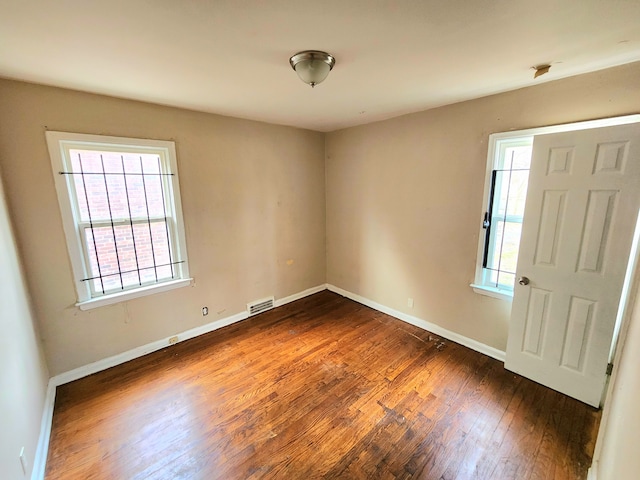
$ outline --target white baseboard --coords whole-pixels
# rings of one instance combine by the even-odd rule
[[[373,301],[330,284],[323,284],[274,301],[274,306],[278,307],[327,289],[365,305],[460,344],[504,362],[505,352],[499,350],[451,331],[427,321],[390,308]],[[170,346],[169,340],[171,336],[89,364],[55,376],[51,378],[50,383],[55,387],[84,377],[140,357],[153,352]],[[177,334],[177,343],[211,332],[248,318],[248,312],[242,312]]]
[[[89,364],[63,373],[55,376],[51,379],[56,386],[71,382],[95,373],[99,372],[145,355],[168,347],[172,345],[227,326],[247,318],[248,312],[242,312],[177,334],[178,340],[171,345],[169,339],[175,336],[169,337],[149,343],[133,349]]]
[[[43,480],[45,475],[45,471],[49,445],[56,391],[56,386],[51,379],[48,383],[41,423],[39,438],[34,460],[31,480]]]
[[[597,460],[592,462],[592,464],[588,471],[587,478],[587,480],[597,480],[598,464]]]
[[[183,332],[173,336],[161,339],[133,349],[86,365],[55,376],[51,379],[56,386],[64,384],[121,364],[181,342],[219,329],[248,318],[248,312],[244,311]],[[281,306],[294,301],[327,289],[326,284],[320,285],[274,301],[275,306]],[[168,338],[178,337],[177,341],[170,344]]]
[[[505,352],[459,334],[417,317],[409,315],[378,303],[361,296],[332,285],[328,284],[327,289],[369,307],[394,317],[454,342],[462,345],[483,354],[503,362],[505,361]]]
[[[326,283],[321,285],[317,286],[289,296],[285,297],[281,299],[275,300],[274,307],[278,307],[317,293],[323,291],[327,289]]]

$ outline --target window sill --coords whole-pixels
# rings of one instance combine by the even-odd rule
[[[493,287],[483,285],[475,284],[470,284],[474,291],[476,293],[487,296],[504,300],[511,301],[513,300],[513,291],[508,290],[500,289]]]
[[[74,304],[84,311],[133,299],[167,291],[191,285],[193,278],[187,278],[144,287],[138,289],[107,295]]]

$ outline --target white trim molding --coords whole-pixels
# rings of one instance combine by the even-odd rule
[[[505,361],[505,352],[446,329],[428,321],[404,313],[383,305],[361,296],[332,285],[328,284],[327,289],[338,294],[381,312],[389,315],[430,332],[483,354],[503,362]]]
[[[62,385],[124,363],[184,341],[227,326],[245,319],[249,316],[247,312],[242,312],[237,314],[185,331],[173,336],[164,338],[121,353],[54,376],[52,380],[56,386]]]
[[[164,292],[183,287],[189,286],[193,283],[193,278],[188,278],[164,282],[118,293],[95,298],[82,302],[74,304],[82,310],[87,310],[130,300],[141,297]]]
[[[121,364],[184,341],[219,329],[248,318],[248,312],[244,311],[209,323],[141,346],[133,349],[54,376],[52,380],[56,386],[64,384]],[[317,293],[326,289],[326,283],[318,286],[299,292],[275,301],[273,306],[278,307],[313,294]]]
[[[33,480],[43,480],[45,476],[46,464],[48,452],[51,431],[56,391],[56,385],[51,378],[48,383],[41,422],[39,438],[35,455],[31,478]]]
[[[307,289],[301,292],[279,299],[275,300],[274,307],[278,307],[306,297],[314,294],[318,293],[327,289],[326,283],[321,285]]]
[[[473,289],[475,293],[477,293],[499,299],[509,301],[513,301],[513,291],[504,290],[484,285],[478,284],[469,284]]]
[[[141,346],[60,374],[51,378],[50,385],[56,387],[140,357],[184,341],[222,328],[248,318],[248,313],[244,311],[233,315]],[[351,292],[330,284],[324,284],[278,299],[274,303],[274,307],[278,307],[328,289],[333,292],[423,329],[496,359],[504,362],[505,352],[446,329],[428,321],[393,309]],[[52,400],[56,397],[54,392]]]
[[[46,131],[45,136],[49,151],[52,171],[77,295],[77,305],[82,311],[188,285],[192,282],[189,273],[188,260],[179,184],[176,151],[174,141],[142,139],[50,131]],[[105,216],[107,212],[97,216],[90,211],[88,219],[83,217],[75,184],[71,174],[81,173],[84,180],[84,173],[81,166],[83,160],[78,156],[79,168],[74,168],[74,151],[92,151],[102,157],[103,153],[116,154],[123,161],[120,173],[126,177],[124,155],[135,154],[156,156],[158,162],[157,169],[147,173],[159,174],[158,180],[162,194],[163,216],[150,215],[148,201],[145,193],[146,217],[141,214],[132,215],[132,208],[112,217],[108,191],[106,201],[108,206],[109,218]],[[91,242],[83,233],[88,229],[93,239],[94,229],[109,227],[114,228],[114,221],[116,225],[134,228],[134,223],[147,222],[151,230],[151,222],[164,222],[166,229],[166,238],[172,279],[155,277],[155,281],[141,279],[139,267],[131,271],[138,272],[138,284],[128,285],[123,282],[119,259],[117,271],[104,276],[100,268],[102,260],[98,258],[98,251],[94,251],[98,264],[98,272],[93,271],[88,247]],[[113,285],[105,290],[102,278],[120,273],[120,287]],[[101,279],[101,293],[89,279]],[[106,186],[105,166],[103,161],[101,172]],[[131,195],[120,192],[116,195],[125,195],[128,199]],[[142,170],[142,159],[140,155],[140,167]],[[152,267],[157,266],[154,258]],[[136,263],[139,256],[135,253]]]

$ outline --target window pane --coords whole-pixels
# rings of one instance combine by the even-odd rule
[[[97,174],[89,174],[84,171],[95,162],[91,161],[85,162],[85,156],[80,161],[84,175],[73,175],[76,196],[78,201],[80,219],[84,222],[95,221],[103,221],[110,219],[107,200],[107,193],[104,176]]]
[[[509,192],[507,198],[507,204],[505,207],[507,215],[522,217],[524,213],[529,174],[529,170],[519,170],[510,172],[509,187]]]
[[[156,174],[156,175],[161,173],[160,169],[159,158],[157,155],[139,155],[142,165],[142,172],[145,174],[152,175]]]
[[[98,173],[102,172],[102,167],[101,152],[75,149],[70,149],[69,153],[70,155],[72,170],[73,172],[94,173]]]
[[[127,176],[127,185],[129,192],[132,214],[132,218],[146,218],[148,214],[150,218],[165,217],[165,208],[163,202],[163,180],[161,176],[160,159],[158,155],[144,154],[129,154],[124,156],[125,172],[132,175]]]
[[[504,167],[506,169],[530,169],[532,145],[527,145],[525,146],[509,146],[505,148]]]
[[[110,212],[111,218],[118,220],[127,219],[129,218],[129,212],[126,193],[125,179],[123,175],[106,175],[104,179],[107,185],[108,200],[110,205]],[[109,205],[106,206],[107,210],[109,210]]]
[[[134,229],[142,282],[154,282],[157,280],[172,278],[172,267],[175,273],[175,266],[169,266],[170,260],[169,252],[170,252],[166,234],[166,225],[164,221],[152,222],[151,225],[145,223],[135,224]],[[156,266],[163,266],[162,268]]]
[[[498,168],[494,171],[495,178],[489,242],[487,250],[485,281],[499,288],[512,289],[515,275],[527,190],[532,147],[529,139],[516,139],[511,144],[503,145],[499,150],[500,157],[495,161]]]
[[[115,226],[104,226],[85,229],[85,233],[91,277],[103,277],[91,280],[95,291],[99,293],[115,291],[175,277],[175,266],[170,265],[170,250],[167,238],[167,224],[163,221],[157,222]],[[98,269],[98,260],[100,265]]]
[[[492,220],[491,241],[487,263],[487,268],[495,270],[498,270],[500,266],[501,244],[503,236],[504,227],[504,223],[497,218],[495,216]],[[493,283],[497,282],[497,278],[491,281]]]
[[[169,245],[167,235],[167,227],[165,221],[159,221],[151,224],[152,237],[156,261],[156,265],[163,265],[171,263]]]
[[[497,287],[503,289],[512,290],[514,285],[515,279],[515,275],[511,273],[499,272],[498,275]]]
[[[150,176],[144,175],[145,186],[147,203],[149,211],[149,215],[151,218],[164,217],[163,195],[162,188],[162,177],[158,175]]]
[[[131,218],[147,218],[147,209],[146,205],[143,178],[141,175],[127,175],[125,180],[129,199],[129,207],[131,210]]]
[[[109,225],[109,227],[85,228],[85,235],[89,260],[90,275],[94,290],[98,292],[121,289],[118,265],[118,259],[116,255],[116,245],[112,229]]]
[[[529,170],[518,170],[514,171],[496,171],[496,178],[493,211],[493,216],[503,217],[508,216],[516,216],[522,218],[524,211],[528,182]]]
[[[158,155],[111,152],[100,152],[85,150],[70,150],[73,175],[73,180],[80,218],[82,222],[126,219],[130,218],[160,218],[165,216],[166,209],[164,204],[163,183]]]
[[[500,270],[508,272],[515,273],[516,271],[517,262],[522,225],[521,223],[506,222],[502,224],[504,234],[501,240],[501,251]]]

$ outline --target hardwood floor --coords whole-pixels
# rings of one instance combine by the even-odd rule
[[[58,388],[47,467],[46,479],[245,479],[268,478],[297,479],[330,478],[367,479],[584,479],[591,459],[600,413],[594,409],[505,370],[500,362],[326,291]]]

